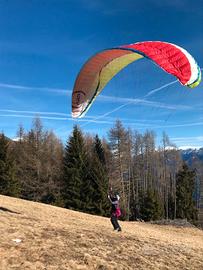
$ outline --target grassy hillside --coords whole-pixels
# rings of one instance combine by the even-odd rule
[[[182,269],[203,269],[203,231],[193,228],[179,228],[168,226],[153,225],[144,223],[134,222],[120,222],[123,229],[121,233],[113,231],[109,219],[81,213],[38,203],[31,202],[4,196],[0,196],[0,270],[16,269],[20,270],[27,269],[45,270],[80,269],[97,270],[114,269],[122,270],[135,269]]]

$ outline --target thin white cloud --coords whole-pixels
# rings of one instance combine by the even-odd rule
[[[43,119],[56,120],[62,120],[71,121],[75,123],[81,124],[81,127],[85,126],[89,123],[108,124],[112,124],[116,122],[117,117],[111,117],[107,115],[106,117],[102,116],[102,119],[96,116],[86,116],[85,118],[73,119],[70,114],[69,114],[58,112],[35,111],[20,110],[0,109],[0,117],[4,117],[27,118],[33,118],[37,116],[38,116]],[[138,129],[151,128],[157,129],[164,128],[173,128],[186,127],[199,126],[203,126],[203,122],[202,121],[198,122],[189,122],[177,124],[178,123],[174,124],[167,125],[164,121],[159,119],[155,120],[143,119],[139,119],[132,121],[131,119],[125,118],[120,118],[120,120],[125,122],[125,125],[134,126]]]
[[[2,109],[0,109],[0,112],[9,113],[8,115],[10,115],[10,113],[24,114],[27,115],[27,114],[31,114],[32,116],[33,117],[37,115],[41,117],[42,116],[44,115],[45,116],[49,115],[62,116],[69,118],[71,118],[71,120],[82,121],[87,121],[91,119],[95,120],[94,119],[97,117],[93,116],[88,116],[84,119],[73,119],[71,115],[66,113],[56,112],[39,111],[35,111],[21,110]]]
[[[165,88],[177,82],[177,80],[168,83],[163,85],[157,88],[150,90],[143,98],[137,99],[126,98],[122,98],[111,96],[99,95],[97,101],[110,102],[123,103],[123,104],[108,112],[102,115],[98,116],[87,116],[84,118],[77,121],[80,122],[86,122],[81,126],[84,126],[91,122],[96,123],[111,123],[116,120],[107,120],[107,116],[129,105],[133,105],[138,104],[143,106],[147,106],[172,110],[187,110],[194,109],[190,106],[175,104],[167,104],[159,102],[151,101],[147,100],[146,98],[155,94]],[[65,95],[71,95],[73,91],[64,89],[57,88],[39,87],[34,87],[22,85],[16,85],[10,84],[0,83],[0,88],[17,89],[17,90],[28,91],[34,90],[50,92]],[[37,112],[33,111],[15,110],[0,110],[1,112],[14,113],[12,117],[20,117],[20,116],[15,115],[21,113],[21,118],[25,114],[40,114],[40,117],[48,119],[48,115],[56,115],[52,119],[62,120],[63,117],[57,117],[60,116],[64,116],[64,120],[74,120],[68,115],[63,113],[51,112]],[[186,125],[176,125],[177,127]],[[101,121],[102,118],[105,118],[105,120]],[[7,116],[11,117],[11,113]],[[193,123],[193,125],[199,125],[194,123]],[[161,126],[159,127],[157,126],[156,128],[161,128]],[[2,116],[6,116],[4,113]],[[141,124],[145,127],[146,125]],[[167,126],[170,127],[175,127],[173,126]],[[28,117],[27,115],[23,117]]]
[[[142,99],[125,99],[126,103],[125,103],[102,115],[98,116],[95,120],[104,118],[105,117],[119,110],[124,107],[128,106],[131,104],[137,104],[143,102],[149,105],[149,104],[152,105],[152,104],[155,105],[156,103],[156,107],[163,108],[167,108],[164,106],[169,106],[168,109],[174,109],[174,110],[178,109],[177,105],[175,106],[173,105],[172,107],[168,105],[162,103],[149,101],[145,99],[150,95],[150,96],[152,95],[163,89],[176,82],[177,81],[173,81],[173,82],[168,83],[156,88],[149,91],[148,92]],[[91,120],[89,121],[83,125],[83,126],[87,125],[92,122]],[[188,107],[187,105],[187,109],[192,107]]]
[[[157,107],[171,109],[178,109],[176,108],[183,109],[187,109],[192,108],[188,106],[176,105],[170,105],[162,103],[149,101],[145,99],[138,99],[124,98],[112,96],[100,95],[97,98],[98,101],[106,102],[129,103],[135,104],[140,103],[138,104],[143,105]],[[41,91],[50,92],[65,95],[71,96],[72,94],[72,90],[65,89],[59,88],[39,87],[22,85],[12,84],[0,83],[0,88],[14,89],[15,90],[30,91],[34,90]],[[145,94],[145,98],[152,95],[161,90],[177,82],[177,80],[176,80],[150,91],[146,96]]]
[[[128,98],[111,96],[101,95],[97,96],[97,101],[106,102],[125,103],[114,110],[116,111],[130,104],[138,104],[144,106],[151,106],[151,107],[167,109],[172,110],[188,110],[193,108],[191,106],[187,106],[176,104],[169,104],[147,100],[146,98],[173,84],[177,82],[177,80],[176,80],[161,86],[155,89],[149,91],[143,98],[137,99]],[[26,91],[41,91],[55,93],[60,95],[64,95],[71,96],[72,94],[72,90],[69,90],[60,88],[38,87],[12,84],[0,83],[0,88],[4,88],[17,90]]]
[[[185,149],[189,149],[187,148],[196,149],[194,148],[198,149],[203,147],[203,136],[192,136],[188,137],[171,137],[171,140],[176,144],[180,147],[178,148]]]
[[[97,99],[99,101],[106,102],[127,103],[133,104],[137,104],[155,107],[164,108],[173,110],[180,109],[186,109],[186,110],[191,108],[190,106],[176,105],[171,105],[158,102],[154,102],[143,99],[120,98],[119,97],[111,96],[99,95]],[[71,96],[72,94],[72,90],[61,89],[59,88],[38,87],[34,87],[22,85],[16,85],[10,84],[0,83],[0,88],[4,88],[11,89],[26,91],[31,91],[33,90],[49,92],[65,95]],[[163,87],[163,86],[151,91],[146,95],[148,96],[153,94],[159,90],[160,90],[166,87]],[[167,86],[173,84],[174,82],[167,84]]]
[[[164,125],[166,124],[161,125],[155,122],[151,121],[150,121],[147,123],[143,123],[139,121],[137,122],[125,122],[125,125],[132,126],[136,126],[136,129],[144,129],[148,128],[153,129],[157,129],[174,128],[178,128],[199,126],[203,126],[203,122],[190,123],[178,124]],[[83,126],[87,125],[86,124],[82,125]],[[113,123],[114,123],[116,119],[115,119]],[[86,122],[89,123],[89,122],[90,121]],[[99,120],[98,123],[100,123]],[[92,123],[92,120],[91,121]]]
[[[73,123],[73,121],[77,123],[78,122],[85,122],[90,121],[90,118],[88,119],[82,119],[74,121],[72,117],[60,117],[39,115],[40,117],[40,119],[53,120],[68,121],[72,121]],[[21,118],[31,118],[35,117],[33,115],[19,114],[0,114],[0,117],[4,117]],[[93,123],[106,124],[110,124],[114,123],[114,121],[110,121],[102,120],[101,121],[93,120],[91,118],[91,120]]]
[[[43,119],[56,120],[67,120],[75,122],[86,122],[90,120],[94,121],[95,117],[93,116],[89,116],[83,119],[73,119],[70,114],[63,113],[59,112],[55,112],[37,111],[19,110],[1,109],[0,110],[0,117],[11,117],[22,118],[20,117],[27,118],[32,118],[38,116]],[[98,123],[113,123],[114,119],[110,120],[105,120]]]
[[[0,83],[0,88],[15,89],[15,90],[30,91],[34,90],[41,91],[50,92],[59,94],[66,95],[70,96],[72,93],[72,91],[70,90],[58,88],[41,87],[28,86],[22,85],[8,84],[4,83]]]
[[[53,120],[71,121],[74,123],[79,123],[77,124],[84,123],[91,121],[92,123],[105,124],[111,124],[115,123],[116,119],[117,118],[110,117],[103,120],[97,120],[97,117],[91,116],[87,117],[80,119],[82,118],[77,119],[73,119],[69,114],[53,112],[48,112],[30,111],[10,110],[0,110],[0,112],[6,112],[4,113],[0,113],[0,117],[4,117],[21,118],[33,118],[37,116],[38,116],[42,119]],[[148,124],[140,123],[135,123],[137,124],[135,125],[148,127],[149,126]],[[128,125],[133,124],[129,122]],[[54,116],[49,116],[52,115]],[[7,115],[6,113],[7,111]]]
[[[187,137],[173,137],[170,139],[181,142],[190,140],[191,141],[198,141],[198,142],[202,141],[203,143],[203,136],[191,136]]]
[[[15,113],[20,113],[29,114],[40,115],[44,114],[45,115],[54,115],[63,116],[70,117],[70,115],[65,113],[55,112],[51,112],[35,111],[31,111],[17,110],[1,109],[0,108],[0,112]]]
[[[135,122],[130,122],[132,123],[125,123],[128,125],[139,127],[139,129],[142,129],[148,127],[153,129],[157,129],[174,128],[192,127],[199,126],[203,126],[203,122],[197,122],[180,124],[176,124],[166,125],[167,124],[159,125],[155,124],[157,123],[149,122],[148,124],[144,124],[137,122],[139,123]]]
[[[172,110],[176,110],[178,109],[183,110],[187,110],[192,109],[192,106],[181,105],[177,104],[167,104],[159,102],[150,101],[143,98],[144,99],[137,99],[125,98],[121,98],[113,96],[109,96],[102,95],[98,96],[97,100],[109,102],[122,103],[127,103],[120,106],[119,105],[119,109],[115,109],[117,110],[121,109],[121,108],[131,104],[131,105],[135,104],[139,104],[140,105],[154,107],[158,108],[162,108]]]
[[[193,123],[195,122],[191,123],[186,123],[180,124],[166,125],[156,127],[158,128],[164,128],[162,127],[167,128],[171,128],[182,127],[186,127],[199,126],[203,126],[203,122],[199,122]]]
[[[0,117],[10,117],[14,118],[12,117],[19,118],[33,118],[33,115],[29,115],[17,114],[0,114]],[[72,118],[64,117],[57,117],[45,116],[41,116],[40,114],[40,118],[42,119],[55,120],[72,120]]]

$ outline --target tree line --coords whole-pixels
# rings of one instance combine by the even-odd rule
[[[109,216],[109,205],[107,197],[110,188],[121,195],[122,218],[126,220],[148,220],[186,218],[193,223],[197,223],[197,209],[194,198],[196,178],[196,172],[188,167],[182,160],[180,152],[165,133],[163,133],[161,146],[157,147],[155,143],[156,136],[153,131],[147,130],[142,134],[135,130],[125,128],[120,120],[116,121],[114,126],[109,131],[106,139],[100,139],[98,135],[93,136],[88,134],[84,134],[79,127],[75,126],[65,145],[61,142],[53,132],[45,130],[40,119],[36,117],[30,130],[26,132],[21,125],[17,132],[18,141],[11,141],[1,132],[0,137],[0,194],[41,202],[94,214],[105,216]]]

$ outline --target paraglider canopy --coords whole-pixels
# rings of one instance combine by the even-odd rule
[[[115,48],[103,50],[95,55],[86,62],[79,73],[76,79],[72,95],[72,118],[83,117],[97,96],[111,79],[121,70],[128,65],[133,62],[144,57],[148,58],[157,64],[161,68],[168,73],[176,77],[182,85],[192,88],[196,87],[201,82],[201,72],[199,67],[193,57],[184,49],[174,44],[158,41],[149,41],[145,42],[140,42],[132,44],[120,46]]]

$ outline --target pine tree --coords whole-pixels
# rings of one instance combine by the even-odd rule
[[[64,184],[64,192],[63,190],[64,195],[65,207],[76,210],[83,210],[85,205],[84,198],[88,199],[88,194],[81,194],[85,190],[81,187],[84,187],[83,182],[84,178],[86,178],[87,168],[87,160],[83,137],[82,133],[76,125],[73,130],[73,134],[70,137],[65,148],[64,165],[64,172],[63,176]],[[86,183],[88,187],[90,185]]]
[[[97,155],[99,160],[104,166],[104,167],[106,166],[106,162],[104,149],[102,145],[102,143],[97,134],[94,139],[94,150],[96,154]]]
[[[195,223],[197,219],[197,210],[195,206],[195,201],[194,203],[193,197],[195,182],[195,171],[193,170],[189,170],[188,166],[184,163],[182,168],[183,169],[178,172],[176,179],[176,198],[177,204],[176,217],[181,219],[186,218],[192,222]]]
[[[145,193],[141,195],[140,204],[140,215],[143,220],[148,221],[153,220],[157,220],[162,218],[164,213],[162,204],[157,193],[157,192],[154,191],[150,189],[148,189]]]
[[[18,183],[15,177],[15,170],[13,161],[11,159],[8,154],[9,141],[5,136],[4,134],[0,134],[0,194],[12,196],[18,196],[20,191],[20,188]]]
[[[109,209],[107,200],[108,186],[108,178],[106,166],[105,153],[102,143],[97,134],[94,139],[94,143],[92,161],[92,171],[94,174],[94,180],[93,184],[94,188],[94,192],[93,203],[95,207],[95,213],[101,215],[107,215],[107,210]]]

